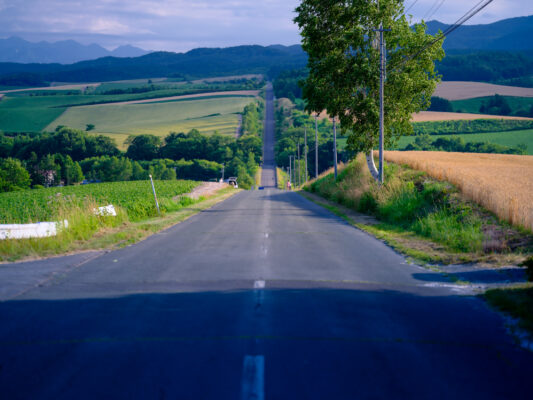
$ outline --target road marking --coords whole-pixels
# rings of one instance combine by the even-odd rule
[[[241,400],[264,400],[264,356],[260,355],[252,356],[247,354],[244,358],[243,366]]]
[[[254,281],[254,289],[264,289],[266,284],[264,280],[258,280]]]

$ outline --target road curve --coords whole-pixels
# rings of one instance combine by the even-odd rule
[[[133,246],[116,251],[0,266],[0,293],[6,300],[0,303],[0,392],[5,399],[280,399],[473,399],[528,398],[533,367],[533,355],[516,347],[499,316],[487,308],[483,302],[450,284],[441,275],[408,263],[387,246],[351,226],[324,209],[293,192],[266,189],[239,193],[231,198]]]

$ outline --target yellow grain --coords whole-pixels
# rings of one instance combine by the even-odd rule
[[[400,164],[406,164],[413,168],[424,171],[436,179],[449,181],[458,187],[467,197],[483,206],[508,222],[533,230],[533,156],[492,154],[410,151],[385,151],[385,160]]]

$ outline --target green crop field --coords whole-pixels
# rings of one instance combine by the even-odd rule
[[[473,134],[436,135],[431,136],[433,140],[440,138],[454,138],[461,137],[466,142],[487,142],[512,147],[522,144],[527,144],[527,154],[533,155],[533,129],[524,130],[501,132],[493,132]],[[400,138],[396,149],[404,148],[408,144],[413,142],[416,136],[408,136]]]
[[[88,196],[95,200],[98,206],[104,206],[110,204],[121,207],[127,211],[130,220],[136,220],[155,215],[156,211],[150,181],[131,181],[127,182],[114,182],[84,185],[36,189],[3,193],[0,193],[0,223],[24,223],[55,220],[58,201],[69,201],[75,204],[81,204],[84,198]],[[175,181],[154,181],[154,183],[160,204],[163,211],[170,211],[179,207],[179,203],[172,200],[173,197],[189,192],[200,183],[193,181],[173,180]]]
[[[228,134],[235,133],[238,123],[238,114],[253,99],[243,96],[241,97],[221,97],[201,99],[191,99],[187,101],[113,105],[115,104],[74,107],[70,108],[45,129],[53,131],[57,125],[64,125],[79,129],[85,129],[86,124],[95,124],[94,132],[111,136],[116,135],[117,143],[121,144],[125,135],[150,133],[161,136],[167,136],[171,131],[178,132],[186,132],[194,127],[204,133],[213,133],[216,129],[219,133]]]
[[[491,97],[480,97],[476,98],[462,100],[456,100],[451,102],[453,107],[453,111],[459,111],[467,113],[479,113],[482,103],[487,103]],[[515,112],[521,109],[525,109],[529,110],[533,103],[533,98],[529,97],[520,97],[504,96],[511,109]]]

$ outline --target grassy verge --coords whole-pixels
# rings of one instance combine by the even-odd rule
[[[37,239],[7,240],[0,241],[0,261],[13,261],[25,259],[31,259],[88,250],[111,249],[123,247],[137,242],[159,231],[182,221],[193,215],[218,203],[238,192],[232,188],[227,188],[206,199],[201,198],[196,202],[190,200],[159,217],[154,217],[133,222],[129,221],[127,212],[118,206],[118,217],[108,217],[96,216],[91,211],[94,207],[94,201],[89,199],[80,206],[64,206],[58,217],[69,220],[69,228],[63,230],[55,237]]]
[[[327,173],[306,185],[303,189],[329,200],[329,204],[321,204],[373,235],[383,240],[400,252],[419,261],[430,263],[460,263],[473,262],[497,265],[518,264],[533,251],[533,238],[531,233],[509,226],[481,207],[464,199],[456,188],[446,182],[435,181],[422,172],[394,164],[387,164],[385,171],[385,186],[379,187],[369,175],[364,158],[360,157],[342,168],[336,181],[331,173]],[[373,216],[375,220],[371,223],[367,223],[359,217],[359,223],[357,212]]]
[[[286,172],[285,172],[280,168],[276,168],[277,178],[277,182],[278,188],[282,190],[286,189],[288,180],[288,176]]]
[[[518,323],[519,327],[532,333],[533,333],[533,283],[528,283],[510,288],[501,288],[488,290],[483,294],[483,298],[491,305],[499,310],[508,314],[512,317],[518,319]]]

